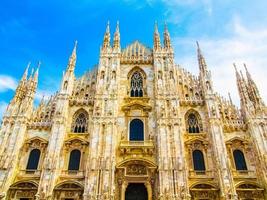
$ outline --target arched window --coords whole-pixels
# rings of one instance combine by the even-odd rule
[[[78,150],[72,150],[70,154],[68,169],[69,170],[79,170],[80,164],[81,152]]]
[[[79,112],[81,113],[78,113],[74,119],[74,121],[72,127],[72,131],[75,133],[83,133],[87,132],[88,124],[88,117],[87,113],[83,112]]]
[[[33,149],[30,153],[26,169],[29,170],[36,170],[38,167],[38,165],[40,157],[40,153],[41,153],[39,149]]]
[[[195,114],[191,113],[190,113],[187,118],[187,128],[189,133],[200,133],[199,121],[198,120]]]
[[[131,85],[130,96],[133,97],[142,97],[144,92],[143,91],[143,78],[140,72],[138,71],[136,71],[136,73],[135,71],[131,77]]]
[[[244,155],[242,151],[238,150],[234,150],[233,152],[234,158],[236,169],[237,170],[247,170],[247,167]]]
[[[203,153],[199,150],[194,150],[193,153],[193,158],[194,170],[199,171],[205,171],[205,163]]]
[[[144,141],[144,127],[143,122],[139,119],[133,119],[130,123],[130,141]]]

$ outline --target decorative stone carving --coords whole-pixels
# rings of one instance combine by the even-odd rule
[[[130,164],[132,165],[128,165],[126,169],[126,174],[129,175],[139,175],[137,176],[143,175],[147,175],[147,170],[145,166],[137,164]]]

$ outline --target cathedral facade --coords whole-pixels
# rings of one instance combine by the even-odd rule
[[[165,26],[163,45],[156,24],[155,28],[153,48],[147,48],[137,40],[122,50],[120,43],[119,25],[117,24],[112,43],[108,24],[104,37],[97,66],[79,78],[75,77],[76,53],[76,43],[63,76],[59,91],[48,100],[42,100],[38,106],[34,107],[33,103],[38,81],[38,68],[28,77],[28,66],[3,117],[0,132],[0,199],[7,200],[159,200],[263,200],[267,198],[267,110],[251,75],[245,66],[245,75],[236,70],[237,84],[240,96],[241,109],[237,108],[232,102],[215,93],[211,74],[198,44],[197,45],[197,57],[199,64],[199,73],[196,77],[185,69],[174,63],[174,54],[168,30]]]

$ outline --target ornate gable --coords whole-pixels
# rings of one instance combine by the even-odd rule
[[[151,64],[153,59],[152,58],[152,50],[146,47],[138,41],[135,41],[135,42],[126,47],[122,52],[121,59],[121,63],[128,64]]]

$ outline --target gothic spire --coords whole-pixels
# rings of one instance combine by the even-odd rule
[[[230,92],[228,92],[228,96],[230,104],[233,105],[232,97],[231,96]]]
[[[199,64],[200,72],[202,73],[206,73],[207,69],[207,65],[204,57],[200,48],[198,41],[196,41],[197,47],[198,60]]]
[[[31,63],[29,62],[20,81],[16,89],[15,95],[13,100],[11,101],[17,101],[22,99],[23,97],[24,95],[25,97],[26,88],[27,86],[26,85],[27,83],[28,71]]]
[[[37,67],[37,68],[34,75],[34,82],[37,83],[38,81],[39,70],[40,68],[41,63],[39,60]]]
[[[155,23],[154,32],[154,49],[156,50],[161,48],[160,37],[158,30],[158,26],[156,21]]]
[[[119,21],[117,21],[116,31],[115,31],[114,35],[113,44],[113,48],[120,48],[120,34],[119,25]]]
[[[247,102],[248,101],[246,88],[245,86],[244,79],[242,73],[239,73],[236,67],[235,63],[233,63],[234,69],[235,67],[236,77],[237,85],[238,89],[241,102],[241,104],[245,105]]]
[[[24,82],[27,80],[28,72],[29,68],[31,63],[29,62],[22,77],[21,81],[25,81]]]
[[[108,21],[105,34],[104,37],[103,44],[103,48],[107,48],[110,47],[110,28],[109,21]]]
[[[171,43],[170,36],[167,26],[166,22],[165,24],[164,33],[164,47],[168,49],[172,48],[171,47]]]
[[[246,70],[247,85],[247,89],[250,95],[249,95],[252,102],[255,104],[259,105],[264,104],[262,101],[262,99],[259,92],[258,88],[247,68],[246,64],[244,64],[245,72]]]
[[[76,64],[77,54],[76,56],[77,43],[78,43],[76,39],[74,46],[71,56],[69,57],[68,68],[67,66],[67,71],[73,72]]]

